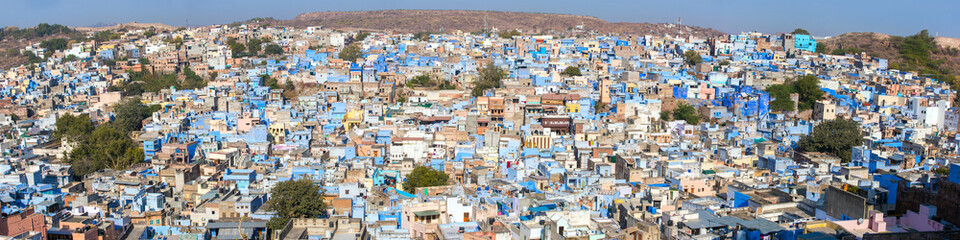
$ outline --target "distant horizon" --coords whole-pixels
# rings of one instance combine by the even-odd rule
[[[76,1],[54,0],[13,1],[0,11],[0,26],[31,27],[41,23],[58,24],[74,27],[110,26],[120,23],[159,23],[175,26],[202,26],[233,23],[259,17],[289,20],[302,13],[317,12],[373,11],[388,10],[459,10],[543,13],[588,16],[598,18],[608,22],[647,23],[676,23],[679,18],[684,25],[714,29],[729,34],[754,31],[764,33],[790,32],[796,28],[806,29],[816,37],[831,37],[850,32],[872,32],[900,36],[912,35],[926,29],[934,36],[960,38],[960,28],[953,26],[960,18],[953,10],[960,9],[960,1],[922,0],[906,4],[892,0],[879,0],[866,4],[856,1],[809,0],[801,3],[758,0],[746,0],[734,2],[725,0],[691,0],[666,2],[645,0],[635,1],[621,0],[605,1],[600,4],[583,4],[579,1],[565,0],[541,1],[491,0],[483,2],[461,2],[441,0],[359,0],[347,2],[331,2],[311,0],[292,0],[265,2],[250,0],[178,0],[156,1],[102,0]],[[859,9],[854,11],[844,9]]]

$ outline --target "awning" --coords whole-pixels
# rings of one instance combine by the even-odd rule
[[[415,212],[415,216],[419,217],[423,217],[430,216],[439,215],[439,212],[435,210],[424,210],[426,211],[421,211]]]

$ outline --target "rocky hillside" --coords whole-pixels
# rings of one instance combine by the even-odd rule
[[[956,76],[960,71],[960,39],[943,37],[933,37],[928,35],[913,43],[913,49],[926,49],[920,52],[921,57],[928,59],[927,63],[916,66],[918,61],[922,63],[924,59],[917,59],[915,51],[901,51],[907,39],[915,38],[921,34],[904,37],[868,32],[856,32],[843,34],[839,36],[819,41],[824,46],[827,53],[835,52],[839,49],[848,52],[865,52],[872,56],[890,60],[892,67],[900,66],[912,70],[921,70],[926,67],[931,71],[936,70],[944,74]],[[912,63],[904,62],[912,59]]]
[[[384,10],[378,11],[330,12],[314,12],[301,14],[292,20],[280,21],[282,25],[297,26],[320,26],[339,29],[359,29],[382,30],[413,33],[420,32],[437,32],[441,30],[447,32],[459,30],[467,32],[474,32],[482,30],[486,21],[487,27],[508,30],[518,29],[534,33],[545,33],[551,30],[560,31],[566,31],[581,26],[586,30],[593,30],[605,33],[623,33],[661,35],[663,34],[680,35],[711,36],[725,35],[724,33],[712,29],[689,26],[680,26],[673,24],[635,23],[610,23],[595,17],[563,14],[533,13],[493,11],[440,10]]]

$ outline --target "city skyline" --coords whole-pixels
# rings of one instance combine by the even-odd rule
[[[74,1],[45,0],[41,1],[13,1],[0,11],[0,26],[30,27],[40,23],[54,23],[77,27],[131,22],[160,23],[177,26],[189,25],[196,26],[228,23],[258,17],[272,17],[278,19],[291,19],[301,13],[321,11],[350,11],[404,9],[477,10],[554,13],[593,16],[609,22],[627,22],[674,23],[681,18],[683,24],[716,29],[728,33],[755,31],[767,33],[788,32],[796,28],[808,29],[816,37],[834,36],[849,32],[876,32],[900,36],[911,35],[927,28],[933,36],[960,37],[960,30],[949,25],[960,21],[960,16],[950,13],[951,9],[960,9],[960,2],[940,1],[921,1],[916,4],[901,4],[895,1],[876,1],[868,5],[850,1],[814,1],[798,2],[758,1],[752,0],[733,3],[729,1],[604,1],[600,4],[584,4],[578,1],[508,1],[500,0],[472,2],[428,0],[422,1],[398,1],[368,0],[341,2],[294,0],[268,3],[250,0],[228,1],[193,1],[177,0],[158,2],[148,2],[113,0]]]

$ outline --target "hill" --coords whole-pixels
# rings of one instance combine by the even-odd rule
[[[545,33],[551,31],[565,31],[581,26],[586,30],[593,30],[605,33],[624,33],[657,35],[668,34],[675,35],[716,36],[725,35],[721,32],[713,29],[672,24],[656,23],[628,23],[620,22],[610,23],[595,17],[563,14],[512,12],[498,11],[442,10],[381,10],[379,11],[319,12],[304,13],[291,20],[279,21],[281,25],[296,26],[321,26],[338,29],[363,29],[411,33],[424,32],[437,32],[441,30],[448,32],[459,30],[467,32],[477,32],[482,30],[485,24],[490,28],[496,28],[500,30],[509,30],[518,29],[534,33]]]
[[[842,53],[855,53],[864,52],[871,56],[888,59],[891,68],[909,71],[916,71],[922,74],[928,74],[941,80],[950,82],[960,89],[960,84],[954,83],[960,70],[960,39],[941,37],[932,37],[924,30],[917,34],[904,37],[868,32],[847,33],[832,38],[821,40],[819,44],[823,44],[825,52],[837,54]]]
[[[143,29],[154,28],[160,30],[172,31],[178,28],[170,25],[159,23],[146,23],[131,22],[127,23],[120,23],[113,25],[109,26],[91,27],[75,27],[74,30],[85,32],[90,32],[105,31],[109,30],[113,31],[122,29],[127,30]]]

